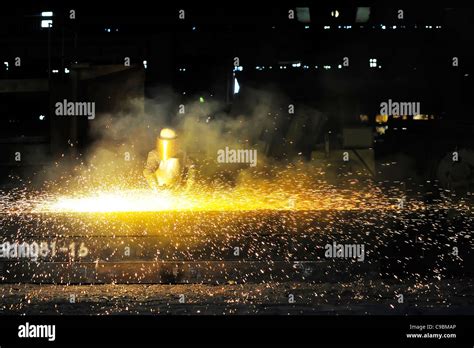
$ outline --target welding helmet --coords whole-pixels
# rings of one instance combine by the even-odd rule
[[[177,145],[177,137],[176,133],[173,129],[167,128],[163,128],[160,133],[159,137],[157,137],[156,145],[158,153],[159,153],[160,159],[165,160],[176,157],[178,152]]]

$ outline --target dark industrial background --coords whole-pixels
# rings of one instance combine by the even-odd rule
[[[106,115],[118,117],[132,97],[143,101],[143,110],[153,116],[154,103],[162,103],[177,111],[180,104],[217,102],[222,110],[202,115],[206,121],[253,114],[249,102],[257,91],[266,91],[274,96],[270,109],[276,125],[271,129],[249,122],[248,127],[260,130],[260,137],[252,144],[267,157],[283,162],[302,158],[315,164],[336,163],[335,168],[363,168],[376,182],[392,185],[411,181],[433,196],[433,185],[462,191],[456,198],[471,200],[474,187],[473,54],[473,9],[430,6],[349,7],[299,3],[257,4],[246,2],[183,5],[133,1],[127,4],[25,3],[0,11],[0,189],[7,191],[17,183],[11,177],[28,178],[61,159],[75,161],[91,149],[95,139],[92,125]],[[83,216],[28,214],[17,219],[1,214],[2,237],[12,240],[56,240],[65,246],[85,240],[92,254],[78,261],[66,254],[45,259],[43,263],[4,260],[0,263],[2,308],[5,313],[212,313],[268,313],[273,314],[340,313],[453,314],[472,313],[472,209],[458,213],[454,204],[439,209],[430,206],[426,212],[395,210],[386,215],[380,208],[373,211],[265,212],[182,214],[153,212],[130,220],[127,213],[88,219]],[[322,247],[336,238],[341,242],[363,241],[369,248],[367,264],[326,261]],[[379,118],[380,103],[388,100],[421,103],[421,117]],[[54,104],[63,100],[96,102],[96,118],[55,116]],[[134,246],[131,255],[123,256],[115,251],[129,244]],[[396,293],[407,294],[407,303],[396,303]],[[343,164],[342,151],[351,152],[351,163]],[[68,297],[80,291],[78,305],[72,305]],[[248,247],[240,255],[233,254],[235,244]],[[296,295],[296,304],[287,304],[289,291]],[[182,305],[177,298],[184,293],[190,304]],[[84,290],[79,284],[106,284]],[[168,113],[166,123],[173,124],[176,113]],[[228,233],[229,220],[240,233]],[[459,247],[460,258],[452,256],[452,246]],[[460,161],[453,163],[452,152],[459,151]],[[289,104],[295,105],[295,114],[286,113]],[[295,19],[288,19],[288,10],[295,10]],[[179,19],[179,10],[185,10],[185,20]],[[398,9],[403,9],[403,20],[397,18]],[[43,288],[30,283],[54,284]],[[234,67],[234,57],[240,60],[239,68]],[[74,10],[76,19],[69,19],[70,10]],[[453,66],[453,57],[458,57],[459,66]],[[35,294],[44,288],[48,296]],[[130,58],[130,66],[123,65],[126,57]],[[20,151],[21,163],[14,157]]]
[[[331,149],[344,147],[344,129],[363,128],[368,130],[369,144],[375,164],[366,166],[379,178],[404,179],[414,173],[384,169],[383,163],[402,158],[414,164],[415,174],[423,179],[437,178],[444,157],[452,151],[472,149],[474,129],[471,104],[474,96],[472,78],[473,10],[464,8],[404,7],[404,20],[397,19],[397,7],[387,8],[370,7],[370,16],[366,16],[368,8],[283,4],[277,6],[248,4],[230,6],[214,5],[185,6],[141,3],[134,6],[87,6],[80,4],[57,5],[32,3],[0,12],[0,159],[2,181],[10,174],[25,175],[62,156],[77,156],[77,152],[85,152],[91,141],[88,119],[82,118],[62,118],[54,116],[54,103],[63,99],[96,101],[98,115],[120,109],[124,97],[137,96],[158,99],[165,88],[173,90],[178,97],[171,101],[177,105],[199,99],[221,101],[225,106],[223,112],[230,114],[239,111],[239,101],[255,88],[276,89],[284,98],[276,110],[292,102],[300,111],[302,106],[317,109],[323,116],[312,121],[298,114],[281,119],[279,131],[263,136],[266,154],[278,158],[290,158],[301,151],[310,160],[312,152],[325,149],[326,142]],[[387,131],[377,130],[376,116],[381,101],[419,101],[427,121],[389,120]],[[14,154],[20,148],[24,154],[21,169],[14,160]],[[243,71],[233,71],[233,57],[239,57]],[[295,137],[292,150],[282,146],[290,137]],[[234,95],[234,76],[238,81],[241,91]],[[42,20],[52,20],[52,28],[42,27]],[[459,67],[452,67],[452,57],[459,57]],[[185,20],[178,19],[179,9],[185,9]],[[295,10],[295,20],[288,19],[289,9]],[[53,11],[53,17],[41,17],[44,11]],[[70,9],[76,10],[76,19],[69,19]],[[130,57],[131,67],[124,66],[124,57]],[[342,66],[344,57],[349,57],[350,66]],[[15,65],[15,57],[21,57],[21,67]],[[376,65],[370,66],[369,59],[376,59]]]

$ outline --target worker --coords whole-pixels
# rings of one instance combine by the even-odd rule
[[[154,190],[165,187],[168,188],[184,185],[188,188],[193,184],[195,170],[191,160],[187,158],[185,152],[180,149],[176,132],[172,129],[168,128],[163,128],[156,140],[156,148],[148,153],[147,161],[143,173],[150,187]]]

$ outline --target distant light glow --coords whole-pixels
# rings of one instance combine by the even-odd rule
[[[238,82],[237,78],[234,77],[234,94],[238,94],[240,90],[240,86]]]
[[[356,23],[364,23],[368,21],[370,16],[370,11],[371,13],[370,7],[359,7],[357,8],[356,19]]]
[[[53,21],[51,20],[42,20],[41,23],[41,28],[49,28],[53,26]]]
[[[298,21],[302,23],[309,23],[311,22],[310,11],[309,7],[296,7],[296,16]]]

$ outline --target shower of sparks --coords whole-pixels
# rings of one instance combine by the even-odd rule
[[[69,213],[80,212],[84,213],[105,212],[199,211],[235,211],[258,210],[319,210],[323,209],[348,210],[373,207],[374,203],[371,199],[378,199],[368,194],[360,195],[353,193],[313,191],[305,194],[280,192],[276,190],[272,192],[260,192],[237,189],[228,191],[218,190],[210,192],[201,191],[195,192],[184,192],[165,190],[155,192],[148,190],[128,190],[100,191],[89,194],[82,194],[70,196],[60,196],[42,200],[31,210],[35,212],[48,212]],[[386,209],[390,207],[388,200],[384,205],[380,204],[378,208]]]
[[[0,192],[0,226],[3,232],[3,241],[33,242],[44,243],[44,256],[40,256],[37,271],[33,271],[29,263],[15,263],[7,272],[9,282],[49,282],[65,284],[65,292],[75,282],[95,283],[97,274],[106,275],[107,282],[191,282],[216,284],[237,290],[248,284],[258,284],[264,290],[249,295],[248,291],[224,304],[223,312],[233,313],[233,304],[246,304],[252,312],[252,305],[267,301],[264,292],[275,292],[269,303],[286,303],[280,292],[283,283],[302,282],[306,284],[323,283],[309,292],[305,298],[296,296],[298,303],[322,303],[342,306],[341,297],[347,296],[347,292],[334,293],[337,283],[354,290],[354,294],[344,300],[346,307],[353,303],[390,303],[387,312],[396,311],[397,304],[393,291],[401,284],[413,284],[411,291],[421,298],[423,292],[440,293],[435,282],[443,281],[450,268],[463,266],[464,258],[451,253],[453,246],[463,250],[472,250],[473,198],[469,193],[462,196],[435,186],[435,194],[419,184],[402,185],[398,182],[381,183],[356,175],[342,177],[337,185],[327,182],[322,172],[304,169],[240,179],[232,185],[202,184],[186,189],[166,189],[155,192],[133,182],[140,183],[140,176],[108,180],[100,176],[80,177],[37,191],[25,188]],[[366,252],[365,262],[360,263],[350,260],[327,260],[324,255],[324,245],[335,242],[342,243],[364,243]],[[130,307],[117,300],[112,308],[96,309],[105,313],[132,313]],[[30,304],[21,307],[6,302],[0,309],[8,311],[29,311]],[[157,293],[147,292],[140,301],[146,307],[147,300],[153,301]],[[433,306],[450,306],[450,302],[439,303],[442,294],[429,303]],[[166,300],[170,304],[158,312],[173,312],[174,300]],[[196,268],[197,272],[188,274],[191,278],[179,278],[188,270],[187,266]],[[201,300],[205,302],[215,295],[207,289]],[[381,269],[380,261],[386,261],[396,268]],[[133,252],[129,257],[124,255],[124,247],[131,247]],[[130,262],[135,266],[122,268],[117,264]],[[447,284],[445,288],[457,296],[457,290]],[[235,246],[241,248],[241,256],[233,255]],[[42,301],[52,301],[45,294]],[[32,294],[26,294],[32,298],[42,298]],[[100,184],[92,183],[100,177]],[[297,289],[302,283],[293,283]]]
[[[260,178],[239,183],[233,187],[222,187],[222,185],[201,185],[185,189],[163,189],[155,191],[145,188],[138,188],[110,182],[99,186],[87,185],[76,190],[58,190],[57,187],[50,191],[34,192],[27,190],[20,190],[0,195],[0,213],[109,213],[118,212],[213,211],[271,211],[275,210],[302,211],[327,210],[390,210],[397,209],[402,192],[395,190],[388,194],[370,182],[354,179],[346,180],[345,185],[337,187],[330,184],[318,177],[312,177],[306,172],[287,172],[281,177],[274,180],[264,180]],[[423,205],[417,198],[405,203],[405,209],[422,209]]]

